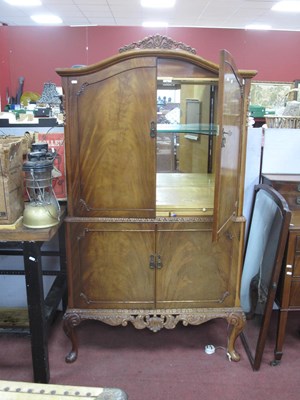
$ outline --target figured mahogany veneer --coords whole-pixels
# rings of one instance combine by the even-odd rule
[[[72,349],[66,360],[70,363],[77,358],[78,350],[75,328],[82,320],[93,319],[112,325],[127,325],[129,321],[138,329],[147,328],[155,332],[163,328],[174,329],[178,323],[198,325],[213,318],[224,318],[231,327],[228,342],[228,353],[231,360],[239,361],[239,356],[234,347],[235,340],[243,328],[245,320],[239,302],[239,287],[244,239],[243,197],[245,162],[247,100],[253,71],[237,71],[230,55],[225,51],[221,52],[220,66],[203,59],[190,51],[190,47],[156,35],[122,49],[121,54],[88,67],[56,70],[62,79],[66,120],[65,132],[68,193],[68,216],[66,220],[69,297],[64,328],[72,343]],[[177,80],[184,79],[185,92],[194,97],[199,96],[204,84],[211,93],[211,102],[202,106],[210,118],[194,133],[199,136],[196,147],[191,143],[185,147],[212,153],[208,156],[212,171],[199,171],[199,155],[193,164],[191,155],[181,152],[183,141],[188,139],[181,135],[180,148],[171,149],[170,154],[176,154],[177,160],[169,164],[178,174],[157,172],[157,96],[158,78],[170,76]],[[181,100],[181,124],[186,123],[184,115],[185,106]]]

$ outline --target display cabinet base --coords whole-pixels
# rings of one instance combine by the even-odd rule
[[[66,362],[69,363],[76,361],[78,354],[78,347],[77,336],[74,328],[80,324],[83,320],[96,320],[112,326],[127,326],[130,321],[136,329],[142,329],[147,328],[156,333],[163,328],[170,329],[174,329],[180,321],[184,326],[191,325],[199,325],[213,319],[220,318],[225,319],[230,327],[228,335],[227,350],[227,356],[232,361],[240,361],[240,356],[235,349],[235,343],[237,338],[242,331],[244,327],[246,319],[242,309],[237,308],[221,308],[215,309],[211,308],[179,309],[158,309],[148,310],[140,309],[136,310],[102,309],[103,310],[93,309],[86,310],[78,309],[68,309],[65,314],[63,328],[65,333],[70,340],[72,345],[72,350],[66,355]]]

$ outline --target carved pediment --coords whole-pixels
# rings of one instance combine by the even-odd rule
[[[189,52],[196,55],[196,50],[193,48],[181,42],[177,42],[170,38],[159,34],[156,34],[145,38],[137,42],[134,42],[130,44],[126,45],[119,49],[119,53],[131,50],[138,49],[155,49],[176,50],[181,50]]]

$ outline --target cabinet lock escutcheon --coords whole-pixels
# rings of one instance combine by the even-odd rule
[[[157,131],[156,128],[156,123],[153,121],[151,121],[150,126],[150,136],[151,138],[155,138],[156,136]]]

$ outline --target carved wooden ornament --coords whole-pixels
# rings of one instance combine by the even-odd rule
[[[170,38],[159,34],[156,34],[145,38],[137,42],[134,42],[128,45],[126,45],[119,49],[119,53],[131,50],[138,49],[154,49],[175,50],[181,50],[189,52],[196,55],[196,50],[193,48],[181,42],[177,42]]]

